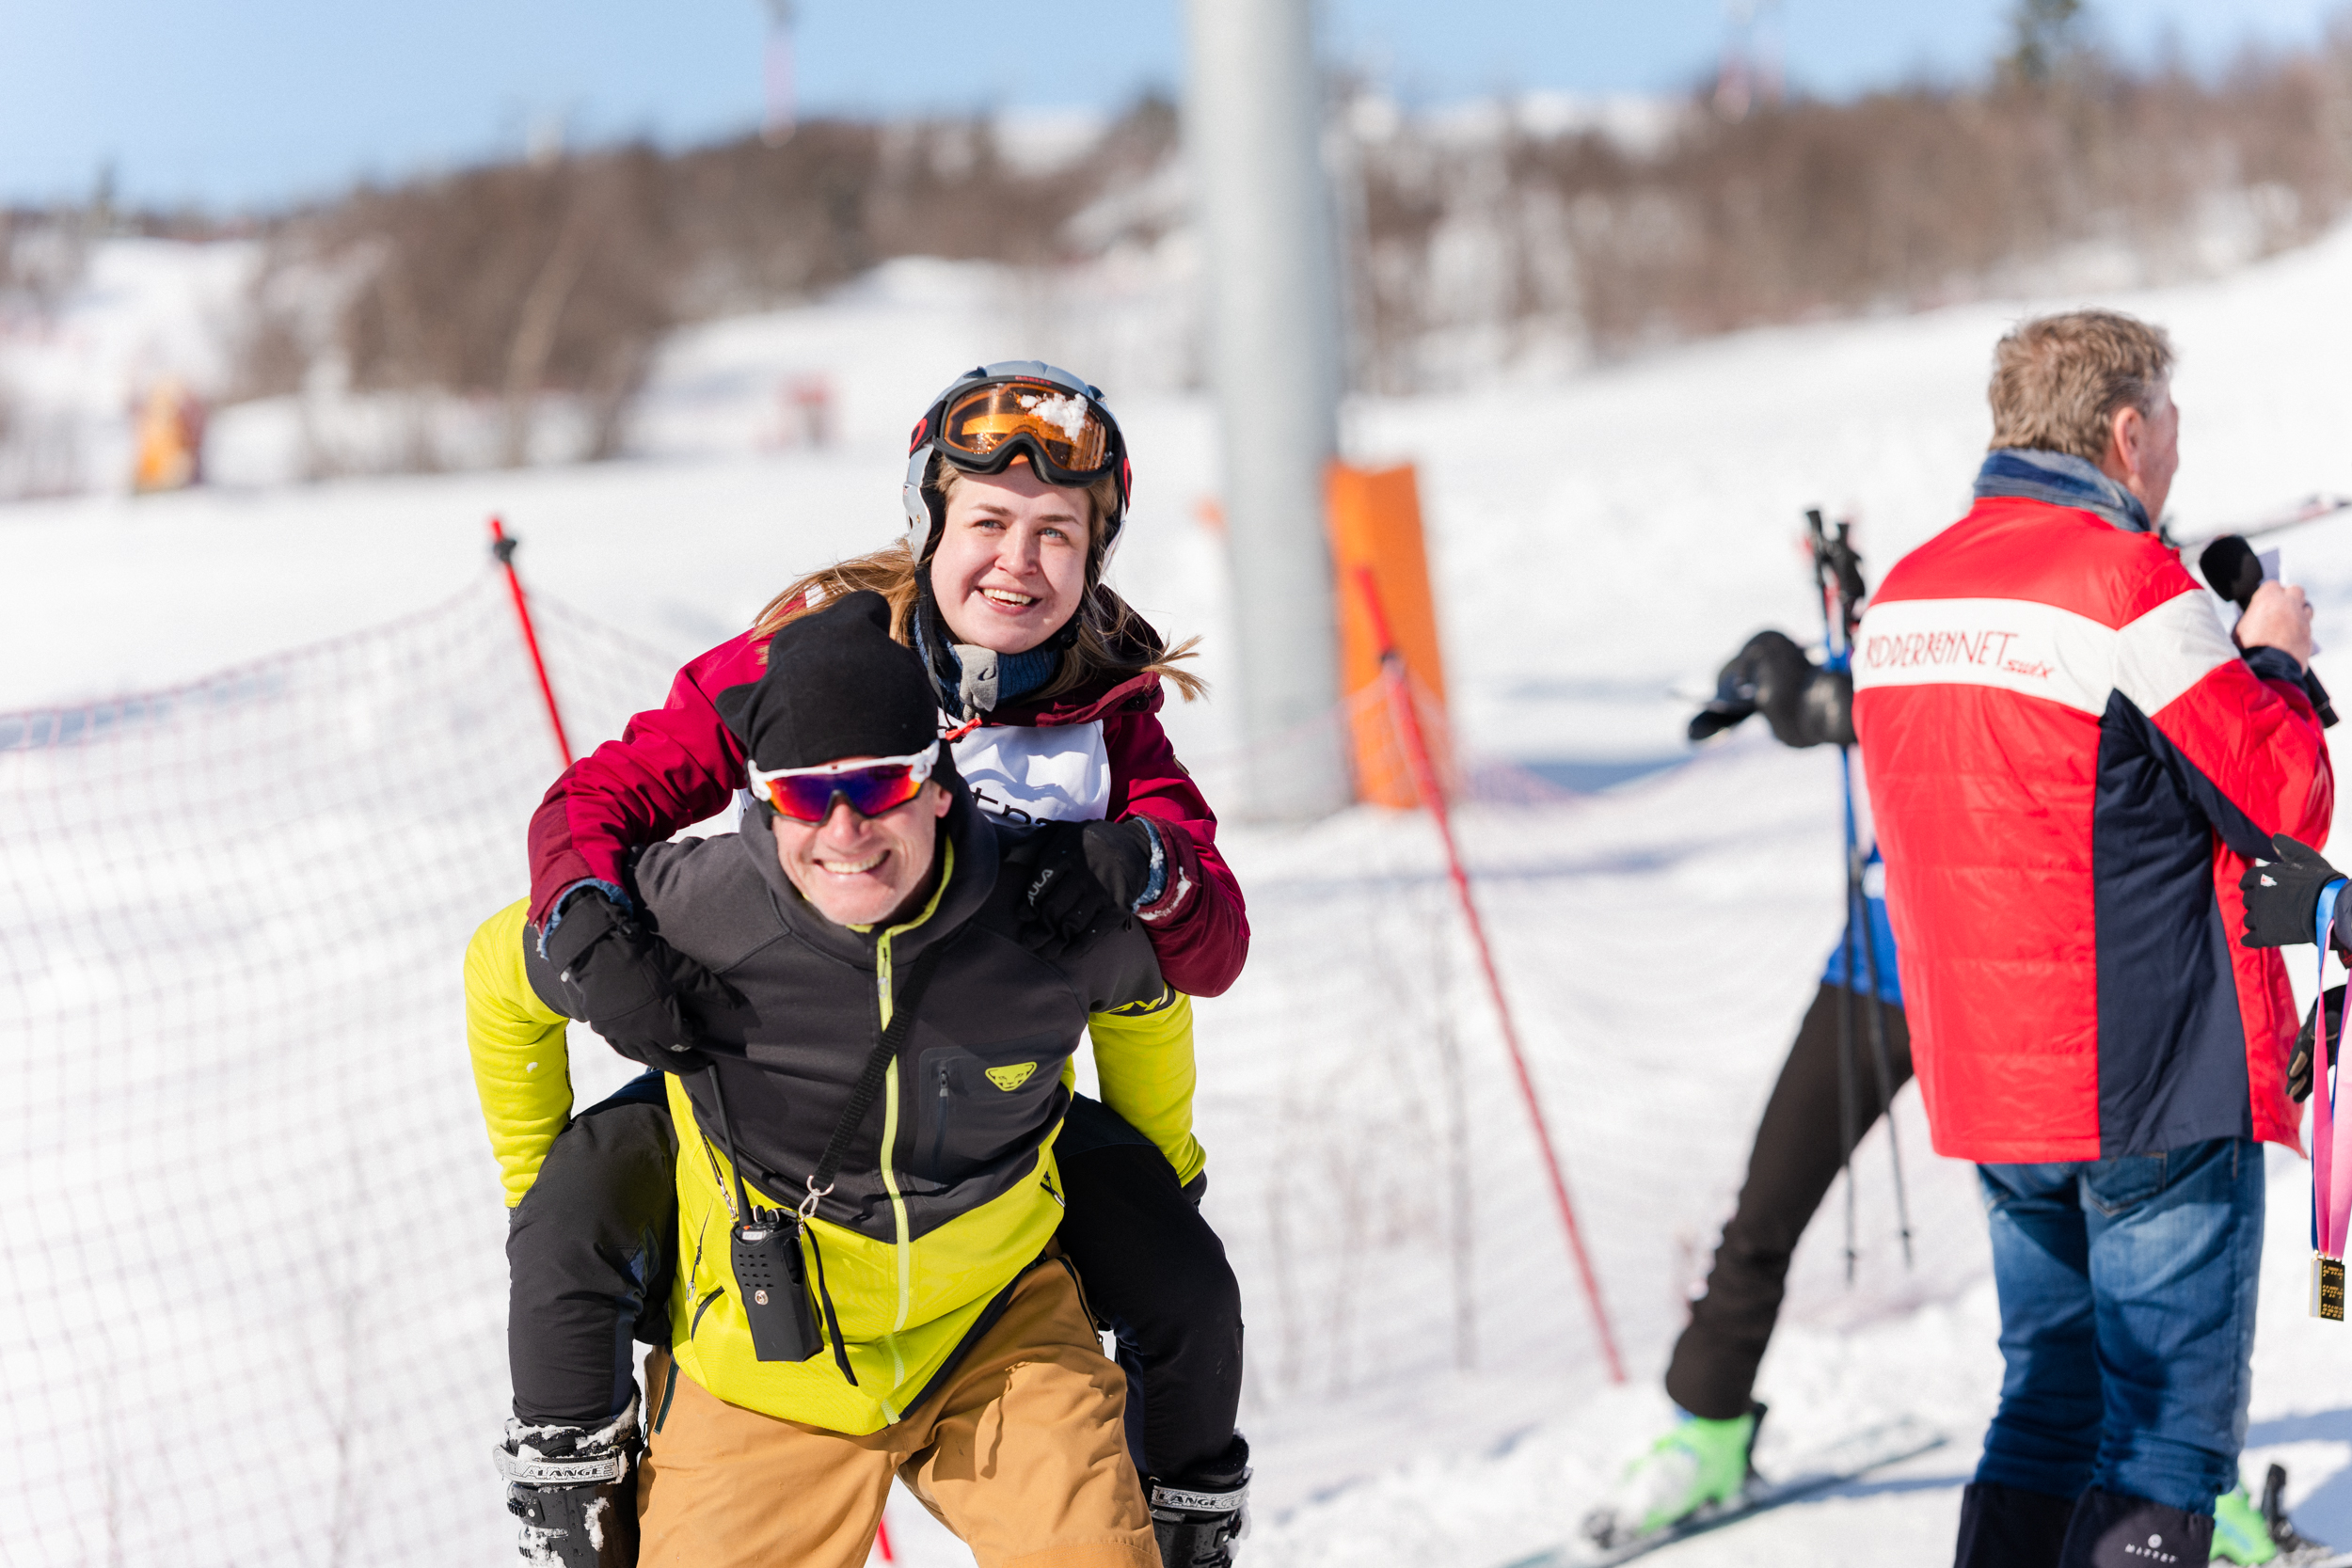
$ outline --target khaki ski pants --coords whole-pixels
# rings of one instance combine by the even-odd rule
[[[646,1362],[648,1398],[657,1411],[672,1378],[677,1386],[651,1436],[638,1488],[643,1568],[859,1568],[866,1561],[894,1475],[972,1549],[981,1568],[1160,1568],[1151,1521],[1123,1435],[1124,1375],[1104,1355],[1070,1272],[1050,1260],[1020,1279],[1006,1310],[924,1402],[895,1425],[867,1436],[850,1436],[729,1406],[675,1370],[666,1353],[654,1352]]]

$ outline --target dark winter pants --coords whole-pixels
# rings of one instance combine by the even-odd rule
[[[509,1349],[516,1416],[531,1424],[599,1426],[626,1405],[634,1386],[633,1339],[665,1345],[675,1216],[675,1132],[659,1074],[648,1074],[577,1117],[555,1141],[536,1180],[510,1219]],[[1130,1375],[1130,1444],[1141,1472],[1178,1481],[1222,1454],[1232,1439],[1240,1389],[1242,1331],[1238,1290],[1221,1245],[1157,1149],[1107,1108],[1079,1097],[1055,1150],[1067,1208],[1057,1240],[1078,1272],[1093,1312],[1118,1335],[1120,1362]]]
[[[1188,1196],[1159,1149],[1115,1114],[1090,1098],[1076,1098],[1055,1151],[1066,1189],[1067,1210],[1057,1234],[1097,1316],[1117,1338],[1117,1359],[1130,1379],[1126,1413],[1128,1445],[1140,1473],[1168,1481],[1185,1480],[1220,1458],[1233,1438],[1243,1371],[1243,1326],[1238,1288],[1218,1237],[1198,1212],[1196,1193]]]
[[[1878,1006],[1883,1021],[1890,1071],[1889,1095],[1912,1077],[1909,1036],[1902,1009],[1824,982],[1803,1022],[1765,1109],[1735,1213],[1724,1227],[1705,1289],[1676,1348],[1665,1379],[1667,1392],[1679,1407],[1701,1418],[1730,1419],[1749,1410],[1756,1372],[1775,1325],[1793,1249],[1852,1148],[1880,1117],[1881,1090],[1867,1009]],[[1853,1125],[1841,1136],[1840,1013],[1850,1001]]]
[[[626,1407],[635,1389],[634,1339],[666,1345],[668,1299],[676,1222],[675,1178],[675,1135],[661,1075],[648,1072],[576,1117],[554,1141],[535,1180],[511,1213],[507,1249],[510,1266],[509,1354],[516,1416],[528,1424],[598,1427]]]

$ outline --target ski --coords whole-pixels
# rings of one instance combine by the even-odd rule
[[[2352,508],[2352,498],[2314,494],[2271,515],[2213,533],[2176,538],[2169,529],[2159,529],[2160,535],[2166,543],[2184,550],[2233,533],[2242,538],[2251,539],[2338,515]]]
[[[1602,1548],[1581,1544],[1567,1544],[1510,1562],[1505,1568],[1607,1568],[1836,1487],[1891,1465],[1932,1451],[1948,1441],[1945,1433],[1909,1417],[1865,1429],[1795,1459],[1784,1480],[1771,1481],[1755,1475],[1738,1498],[1701,1510],[1666,1529],[1617,1546]]]

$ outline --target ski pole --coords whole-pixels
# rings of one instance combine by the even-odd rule
[[[563,766],[568,769],[574,760],[531,616],[527,599],[512,558],[520,540],[505,534],[501,518],[495,515],[490,517],[491,554],[504,572],[524,641],[548,717]]]
[[[1845,783],[1848,854],[1854,869],[1851,880],[1859,895],[1850,906],[1850,922],[1859,919],[1868,989],[1867,1012],[1880,1092],[1881,1113],[1887,1130],[1899,1228],[1906,1270],[1914,1267],[1913,1240],[1898,1130],[1891,1105],[1895,1089],[1886,1033],[1881,965],[1867,889],[1866,869],[1861,853],[1853,793],[1850,748],[1841,747],[1841,770]]]
[[[1864,878],[1854,791],[1851,745],[1839,744],[1843,800],[1848,926],[1842,955],[1849,999],[1858,974],[1854,964],[1856,931],[1867,965],[1868,1020],[1880,1096],[1880,1115],[1887,1126],[1899,1226],[1906,1268],[1913,1267],[1912,1238],[1898,1133],[1892,1111],[1893,1076],[1885,1035],[1881,969]],[[1818,509],[1809,509],[1805,515],[1816,564],[1817,585],[1822,593],[1826,650],[1833,668],[1850,667],[1853,635],[1858,623],[1857,606],[1866,593],[1858,556],[1850,543],[1850,524],[1840,523],[1833,540]],[[1853,1179],[1851,1164],[1851,1147],[1858,1139],[1850,1122],[1843,1132],[1849,1140],[1846,1157],[1849,1283],[1852,1276]],[[1850,1056],[1841,1056],[1841,1096],[1848,1090],[1852,1069]],[[1844,1030],[1851,1008],[1841,1012],[1841,1050],[1851,1051],[1851,1037]],[[1834,595],[1837,608],[1833,621],[1830,605]]]
[[[1846,1282],[1851,1289],[1855,1280],[1857,1257],[1856,1191],[1851,1158],[1858,1137],[1854,1125],[1856,1106],[1853,1055],[1854,960],[1852,917],[1856,889],[1851,840],[1843,856],[1848,922],[1840,948],[1842,984],[1838,1008],[1838,1066],[1841,1158],[1840,1166],[1844,1180],[1844,1251]],[[1825,657],[1834,668],[1840,655],[1845,562],[1832,561],[1833,546],[1820,509],[1805,512],[1811,555],[1823,618]],[[1851,834],[1851,811],[1849,788],[1847,816]]]
[[[1856,959],[1853,917],[1856,889],[1851,871],[1851,853],[1849,847],[1846,907],[1848,920],[1840,947],[1841,974],[1838,1022],[1841,1164],[1845,1180],[1844,1225],[1845,1228],[1845,1277],[1850,1289],[1855,1282],[1858,1253],[1856,1239],[1856,1186],[1851,1165],[1852,1151],[1859,1141],[1856,1119],[1858,1095],[1853,1058]]]
[[[1569,1193],[1451,827],[1448,810],[1412,699],[1403,658],[1396,648],[1370,567],[1357,566],[1354,575],[1364,600],[1378,653],[1385,698],[1405,746],[1416,790],[1437,827],[1447,860],[1450,879],[1467,923],[1500,1023],[1502,1037],[1536,1140],[1612,1381],[1622,1385],[1627,1379],[1617,1345],[1581,1236]]]

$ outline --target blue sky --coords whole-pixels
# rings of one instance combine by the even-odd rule
[[[266,207],[367,176],[394,177],[520,150],[534,129],[561,120],[576,141],[644,134],[672,144],[735,134],[756,123],[762,108],[765,12],[759,0],[408,0],[365,7],[330,0],[0,0],[0,202],[79,198],[110,162],[123,194],[139,202]],[[1116,106],[1148,87],[1180,89],[1183,71],[1181,0],[799,0],[799,97],[804,112],[878,115],[948,108]],[[1323,0],[1328,52],[1422,103],[1503,90],[1656,91],[1683,86],[1708,71],[1725,36],[1725,0]],[[2000,46],[2005,0],[1764,0],[1791,81],[1836,96],[1919,74],[1971,74]],[[2188,59],[2217,61],[2249,40],[2279,46],[2315,39],[2337,0],[2093,0],[2104,28],[2131,50],[2151,51],[2169,35]]]

